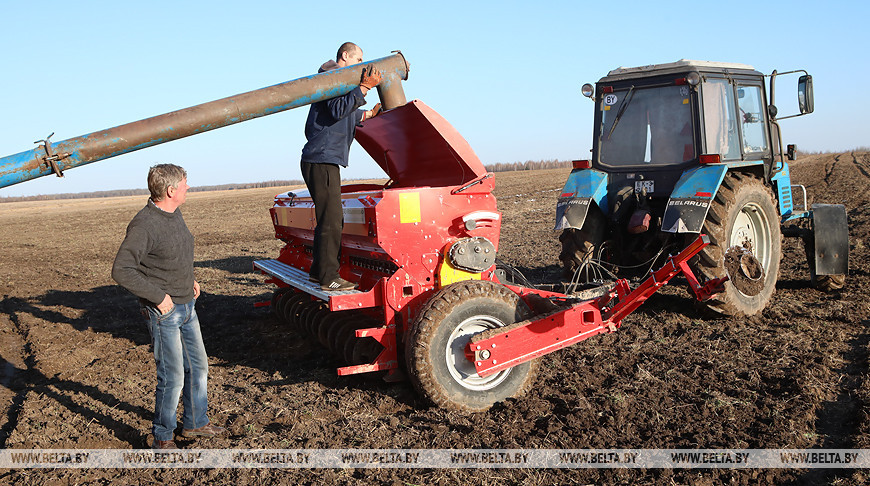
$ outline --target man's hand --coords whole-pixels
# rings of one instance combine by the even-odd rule
[[[196,281],[195,280],[193,285],[194,293],[194,299],[196,299],[199,297],[200,293],[200,286],[198,282]]]
[[[367,69],[363,68],[361,76],[360,86],[369,89],[371,89],[375,87],[382,81],[382,77],[380,71],[376,69],[373,65],[369,65]]]
[[[362,119],[363,121],[372,118],[376,116],[380,113],[381,109],[381,104],[377,103],[372,109],[364,112],[364,115]]]
[[[174,308],[174,304],[170,296],[166,294],[162,302],[157,305],[158,312],[159,310],[162,316],[170,312]]]

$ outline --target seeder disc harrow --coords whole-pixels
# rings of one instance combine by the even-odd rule
[[[363,338],[355,338],[351,356],[350,364],[360,364],[371,363],[383,351],[384,347],[373,338],[365,337]]]
[[[293,293],[290,288],[284,287],[285,288],[280,288],[274,292],[271,301],[271,306],[272,312],[275,317],[279,319],[284,319],[282,312],[283,304],[278,304],[285,301],[281,299],[292,297]]]
[[[384,348],[377,340],[369,337],[358,338],[355,334],[358,329],[376,328],[381,327],[376,319],[359,311],[330,311],[327,303],[321,300],[313,300],[309,294],[302,292],[295,292],[287,288],[277,289],[272,298],[273,311],[283,320],[318,342],[339,359],[349,365],[360,365],[370,363],[379,355]]]
[[[349,323],[353,320],[358,318],[358,316],[351,312],[341,313],[335,317],[330,326],[327,327],[326,336],[327,347],[332,353],[337,355],[337,349],[339,349],[338,342],[338,335],[344,325]]]
[[[310,296],[303,293],[299,293],[291,299],[287,301],[283,311],[286,321],[292,326],[301,331],[300,318],[300,313],[303,306],[311,301]]]

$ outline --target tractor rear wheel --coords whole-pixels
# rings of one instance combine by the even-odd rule
[[[564,276],[569,279],[573,279],[578,268],[585,266],[592,260],[598,258],[597,254],[605,237],[606,223],[603,213],[596,205],[589,208],[586,218],[581,229],[571,228],[565,229],[559,237],[562,247],[559,258],[562,263]],[[580,272],[577,276],[581,284],[593,279],[594,272]]]
[[[526,390],[533,380],[536,361],[530,361],[485,377],[477,375],[472,361],[465,356],[465,349],[472,336],[486,330],[501,327],[527,319],[532,312],[512,290],[493,282],[472,280],[455,283],[437,291],[422,308],[416,319],[405,334],[405,357],[409,376],[416,389],[425,397],[438,406],[449,409],[468,411],[483,411],[500,401],[520,394]]]
[[[691,263],[694,272],[705,279],[719,278],[726,275],[725,256],[728,249],[736,246],[751,253],[762,267],[763,272],[758,283],[759,289],[747,293],[735,286],[734,281],[737,275],[731,275],[731,280],[725,283],[723,292],[703,303],[710,310],[719,315],[736,316],[750,316],[758,313],[765,308],[774,293],[779,271],[781,254],[781,232],[773,192],[759,179],[749,174],[734,172],[726,176],[712,203],[702,229],[710,238],[711,244],[702,250]]]

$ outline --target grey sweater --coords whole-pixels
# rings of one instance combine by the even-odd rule
[[[168,294],[176,304],[183,304],[191,301],[194,295],[193,284],[194,239],[183,219],[180,208],[171,213],[161,210],[149,199],[147,205],[136,214],[127,227],[126,236],[119,249],[112,268],[112,278],[119,284],[144,301],[155,306]]]

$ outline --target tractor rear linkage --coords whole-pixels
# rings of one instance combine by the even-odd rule
[[[472,337],[466,349],[466,357],[473,361],[478,375],[484,377],[574,344],[599,334],[616,331],[625,317],[636,309],[661,287],[678,274],[683,273],[697,299],[702,301],[710,298],[720,291],[728,276],[712,280],[701,286],[686,263],[710,242],[706,235],[701,235],[690,245],[678,254],[670,257],[663,267],[653,273],[632,291],[626,279],[618,280],[615,287],[604,295],[595,299],[576,302],[569,297],[553,293],[544,293],[529,288],[507,286],[530,304],[532,308],[540,307],[541,296],[551,301],[561,301],[562,305],[552,304],[556,309],[528,320],[500,328],[482,332]]]

